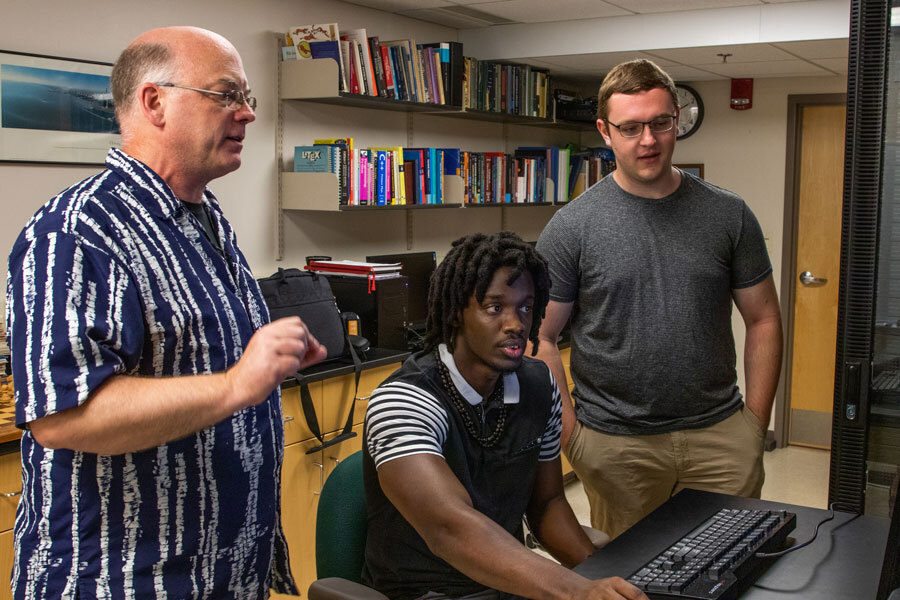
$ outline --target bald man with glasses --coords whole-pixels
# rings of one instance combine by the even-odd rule
[[[548,259],[552,285],[546,316],[542,323],[538,356],[550,365],[562,393],[567,396],[568,385],[557,345],[558,334],[571,317],[571,373],[574,384],[572,398],[564,397],[562,444],[589,497],[592,525],[615,537],[685,487],[758,497],[764,480],[762,457],[765,435],[780,371],[782,336],[779,306],[763,234],[753,213],[740,197],[672,166],[679,114],[674,84],[669,76],[651,61],[637,60],[618,65],[605,78],[598,95],[598,130],[615,154],[617,169],[555,214],[541,235],[536,248]],[[737,306],[747,328],[744,348],[745,396],[737,386],[735,343],[731,326],[732,302]]]
[[[323,359],[327,353],[297,317],[270,322],[267,308],[231,227],[207,183],[239,168],[246,127],[255,120],[255,108],[239,54],[227,40],[212,32],[192,27],[171,27],[142,33],[120,56],[110,77],[123,144],[108,151],[105,170],[60,193],[36,213],[17,239],[10,256],[7,304],[8,331],[16,386],[16,424],[24,429],[21,444],[24,486],[15,524],[14,598],[222,598],[263,599],[273,589],[295,594],[280,518],[280,469],[284,447],[279,385],[288,374]]]

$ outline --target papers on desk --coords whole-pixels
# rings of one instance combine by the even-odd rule
[[[355,277],[366,277],[369,281],[369,292],[374,291],[376,280],[400,277],[402,263],[379,263],[345,260],[338,261],[311,261],[305,268],[306,270],[328,274]]]

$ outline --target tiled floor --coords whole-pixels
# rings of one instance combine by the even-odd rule
[[[830,452],[826,451],[796,446],[789,446],[765,453],[764,458],[766,479],[762,492],[763,499],[819,508],[827,508],[828,483]],[[584,524],[590,524],[589,506],[581,484],[577,479],[566,486],[566,495],[579,521]]]

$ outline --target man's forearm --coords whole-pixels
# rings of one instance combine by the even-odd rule
[[[152,448],[186,436],[219,422],[241,408],[232,396],[224,373],[208,375],[196,375],[162,378],[123,376],[113,377],[91,395],[88,401],[78,407],[44,417],[31,423],[32,432],[39,443],[50,448],[63,448],[105,455],[119,454]]]
[[[570,568],[579,564],[593,553],[595,549],[576,518],[563,493],[560,497],[553,498],[543,506],[539,514],[528,514],[528,522],[535,536],[540,542],[543,548],[562,564]]]
[[[248,406],[260,404],[288,375],[326,358],[327,350],[310,333],[298,317],[287,317],[263,326],[253,334],[238,362],[222,373],[159,378],[126,376],[112,377],[92,392],[83,404],[30,422],[32,434],[38,443],[49,448],[62,448],[99,454],[119,454],[152,448],[194,433],[215,424]]]
[[[780,319],[772,318],[760,321],[748,327],[746,334],[744,363],[746,387],[745,401],[747,406],[761,421],[764,427],[768,427],[771,411],[780,374],[782,358],[782,331]]]
[[[577,598],[586,596],[582,593],[591,583],[579,575],[527,549],[491,520],[473,510],[470,516],[458,523],[459,529],[453,527],[445,529],[441,534],[426,539],[432,552],[472,579],[488,587],[524,597],[538,599]],[[471,543],[476,538],[479,543]]]

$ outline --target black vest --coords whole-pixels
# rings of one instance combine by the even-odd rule
[[[507,423],[501,440],[491,448],[484,448],[469,434],[460,415],[442,385],[433,353],[417,353],[406,360],[402,367],[384,382],[400,381],[418,387],[435,397],[447,411],[449,418],[448,434],[442,450],[447,464],[467,491],[475,508],[519,540],[523,539],[522,519],[532,494],[542,439],[552,410],[552,392],[548,370],[544,363],[527,357],[517,372],[520,388],[520,403],[508,405]],[[368,518],[368,524],[363,582],[393,599],[415,598],[430,590],[453,596],[472,594],[486,587],[472,580],[432,553],[415,530],[394,507],[381,490],[373,460],[364,442],[363,466]]]

